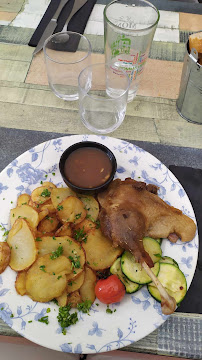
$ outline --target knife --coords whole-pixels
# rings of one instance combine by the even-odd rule
[[[33,54],[34,55],[40,51],[43,47],[45,40],[51,35],[52,35],[57,25],[57,21],[62,10],[66,4],[69,0],[61,0],[59,5],[53,17],[48,24],[43,33],[39,41],[37,46],[34,51]]]

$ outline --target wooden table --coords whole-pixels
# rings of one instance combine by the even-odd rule
[[[51,91],[48,85],[42,52],[32,58],[33,49],[27,45],[32,35],[48,5],[49,0],[0,0],[0,148],[0,171],[11,161],[23,152],[35,145],[48,139],[63,135],[90,133],[81,123],[78,112],[78,102],[65,102],[57,98]],[[202,126],[190,123],[181,118],[176,110],[176,100],[178,95],[186,41],[189,34],[202,29],[202,8],[201,4],[184,3],[175,1],[153,0],[160,10],[161,18],[152,46],[138,94],[134,101],[128,104],[126,117],[122,125],[109,136],[126,139],[149,151],[166,164],[184,165],[202,168]],[[202,315],[196,314],[186,314],[178,312],[174,314],[159,328],[145,338],[123,349],[131,352],[163,355],[198,359],[202,358],[201,330],[202,324]],[[98,0],[87,25],[85,33],[93,45],[93,62],[104,61],[103,48],[103,30],[102,13],[104,5],[108,1]],[[10,339],[14,337],[21,341],[20,336],[0,320],[0,340],[4,335]]]

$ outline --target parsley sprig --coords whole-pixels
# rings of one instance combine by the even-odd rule
[[[54,260],[55,259],[59,257],[59,256],[63,254],[63,246],[59,246],[57,250],[52,252],[52,255],[50,255],[50,259]]]
[[[65,336],[66,334],[66,328],[70,326],[71,325],[76,324],[76,323],[78,320],[78,316],[77,312],[70,314],[71,306],[69,303],[67,306],[61,307],[59,308],[59,312],[57,318],[60,325],[62,329],[62,332]]]

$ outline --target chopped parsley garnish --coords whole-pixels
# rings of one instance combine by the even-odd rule
[[[9,233],[8,229],[7,231],[4,232],[3,236],[7,236]]]
[[[49,308],[48,307],[46,312],[48,313],[51,312],[51,309]]]
[[[39,270],[43,270],[41,271],[46,272],[45,267],[45,265],[41,265],[39,268],[41,269]]]
[[[43,184],[43,181],[40,181],[40,184]]]
[[[10,316],[10,318],[13,318],[14,316],[13,312]]]
[[[63,247],[61,246],[59,246],[57,250],[52,252],[52,255],[50,255],[50,259],[54,260],[55,259],[59,257],[59,256],[63,254]]]
[[[72,264],[72,268],[80,268],[81,265],[79,260],[80,256],[74,256],[77,258],[75,259],[71,256],[67,257],[71,260]]]
[[[63,277],[62,276],[62,275],[61,275],[57,277],[57,281],[58,280]]]
[[[62,332],[65,336],[66,334],[66,328],[70,326],[71,325],[76,324],[77,320],[78,322],[78,317],[77,312],[70,314],[71,306],[69,303],[67,306],[61,307],[59,309],[59,313],[57,317],[59,323],[62,329]]]
[[[99,219],[95,221],[96,227],[96,229],[99,229],[100,227],[100,220]]]
[[[44,323],[48,325],[49,323],[48,316],[44,316],[39,319],[37,320],[40,322]]]
[[[39,241],[38,242],[43,240],[39,237],[38,236],[35,240],[35,241]]]
[[[58,211],[63,210],[63,206],[62,205],[58,205],[57,208]]]
[[[74,238],[76,241],[80,241],[86,243],[87,241],[87,235],[84,231],[84,227],[81,229],[79,229],[74,232]]]
[[[75,219],[77,220],[81,217],[81,213],[79,213],[75,215]]]
[[[114,312],[108,307],[110,306],[107,306],[106,313],[112,314]]]
[[[84,313],[89,313],[90,308],[92,304],[93,303],[89,300],[86,300],[82,303],[77,304],[77,306],[78,310]]]
[[[55,172],[53,172],[52,175],[55,176]]]
[[[44,189],[41,194],[42,197],[48,197],[52,194],[51,193],[48,189]]]
[[[28,323],[32,323],[32,320],[31,320],[29,321],[28,322]]]
[[[51,238],[54,240],[56,240],[56,237],[54,236]]]

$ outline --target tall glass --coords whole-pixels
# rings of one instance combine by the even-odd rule
[[[141,77],[154,35],[160,16],[158,11],[155,6],[146,0],[114,0],[106,6],[104,10],[104,29],[105,51],[105,60],[107,63],[111,62],[116,66],[120,67],[127,72],[131,82],[128,97],[128,101],[132,101],[136,95]]]

